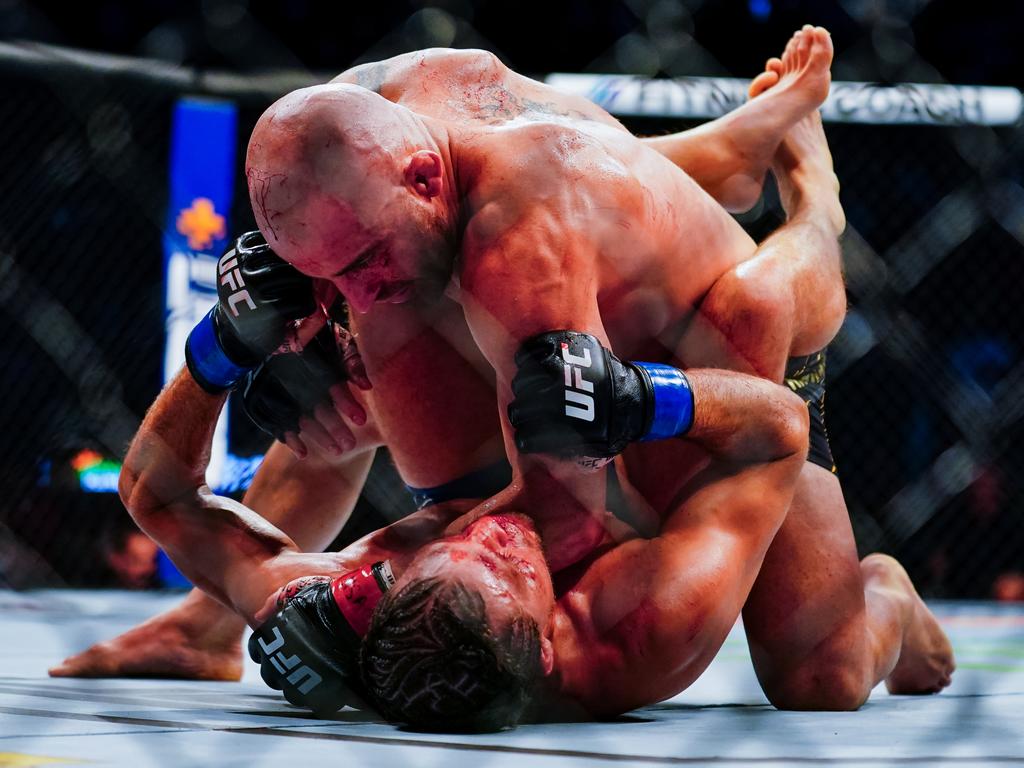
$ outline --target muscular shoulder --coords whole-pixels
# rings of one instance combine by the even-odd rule
[[[566,234],[588,232],[592,238],[598,234],[591,226],[604,209],[631,204],[625,198],[637,192],[636,179],[615,145],[620,139],[618,132],[611,133],[611,147],[601,134],[602,128],[586,130],[559,122],[536,121],[494,132],[480,154],[486,158],[480,169],[470,200],[474,212],[466,231],[466,243],[478,249],[514,237],[562,239]]]
[[[509,68],[495,55],[485,50],[432,48],[401,55],[379,62],[363,64],[344,72],[332,81],[357,84],[420,113],[447,120],[497,126],[513,121],[538,120],[593,121],[624,133],[624,128],[605,111],[584,98],[559,92],[543,83],[518,74]]]
[[[385,60],[358,65],[338,75],[332,82],[343,82],[356,84],[390,98],[401,95],[413,82],[423,84],[427,80],[453,77],[470,82],[492,81],[505,75],[509,70],[493,53],[478,49],[465,49],[431,48],[399,55]]]

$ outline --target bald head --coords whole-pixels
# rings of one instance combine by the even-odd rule
[[[408,251],[403,270],[387,272],[393,277],[362,281],[368,296],[388,297],[387,285],[400,282],[394,275],[410,276],[418,271],[410,262],[412,252],[436,253],[440,245],[438,222],[448,218],[439,199],[445,171],[437,143],[422,117],[363,88],[347,84],[327,84],[294,91],[277,101],[260,117],[249,142],[246,165],[250,196],[257,223],[272,248],[302,271],[316,277],[336,277],[369,250],[386,242],[389,264]],[[386,286],[374,294],[376,283]]]
[[[399,180],[401,159],[429,139],[420,121],[408,111],[363,88],[346,84],[327,84],[293,91],[274,103],[259,119],[249,142],[246,166],[253,206],[261,228],[266,226],[271,244],[278,238],[281,219],[319,195],[349,202],[359,194],[368,175]]]
[[[306,163],[307,167],[316,167],[343,152],[370,157],[383,153],[391,155],[402,152],[427,138],[421,122],[409,111],[364,88],[348,84],[324,84],[294,91],[284,96],[268,108],[256,124],[248,147],[247,168],[266,168],[281,160]]]

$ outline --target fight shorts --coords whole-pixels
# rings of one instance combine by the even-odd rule
[[[484,499],[489,498],[509,485],[512,479],[512,468],[505,459],[496,463],[465,475],[447,483],[432,487],[422,488],[406,486],[412,496],[417,509],[422,509],[436,504],[459,499]]]
[[[489,498],[505,488],[510,484],[512,477],[511,465],[503,460],[484,468],[468,474],[442,485],[426,488],[406,486],[418,510],[449,501],[463,499],[484,499]],[[623,514],[628,507],[620,485],[615,465],[610,464],[606,475],[607,479],[607,503],[609,510],[618,517],[632,524]]]
[[[810,419],[808,461],[824,468],[833,473],[837,472],[828,439],[824,415],[826,360],[826,349],[809,355],[800,357],[790,358],[786,366],[784,383],[807,403]]]
[[[810,419],[808,461],[820,466],[833,473],[837,471],[828,440],[824,417],[826,349],[810,355],[792,358],[788,361],[785,373],[785,384],[807,403]],[[503,460],[439,486],[423,488],[406,486],[412,496],[417,509],[422,509],[436,504],[459,499],[487,499],[508,486],[512,478],[511,466]],[[622,496],[615,471],[609,473],[609,494],[613,497]]]

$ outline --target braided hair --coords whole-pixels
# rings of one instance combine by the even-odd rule
[[[385,596],[375,610],[373,621],[361,648],[361,674],[371,696],[387,719],[426,729],[465,731],[491,731],[515,725],[528,703],[533,687],[542,674],[540,639],[538,624],[524,615],[517,616],[499,633],[493,632],[487,622],[486,605],[482,595],[457,581],[432,578],[416,580]]]

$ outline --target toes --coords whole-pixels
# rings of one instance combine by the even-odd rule
[[[833,55],[833,45],[830,34],[822,28],[816,28],[814,38],[814,44],[811,49],[811,53],[812,59],[819,58],[827,58],[830,62]]]
[[[778,83],[779,79],[778,73],[771,71],[766,71],[758,75],[752,82],[749,88],[748,93],[749,98],[754,98]]]
[[[48,670],[49,677],[71,677],[94,676],[101,674],[109,674],[110,666],[103,655],[97,652],[98,649],[91,649],[82,653],[69,657],[56,666]]]
[[[72,675],[72,666],[69,659],[47,670],[49,677],[66,677]]]
[[[805,27],[799,37],[796,50],[798,61],[798,65],[802,65],[806,60],[811,47],[812,41],[814,39],[813,35],[807,32],[808,27]]]
[[[796,43],[796,38],[794,35],[787,43],[782,56],[782,62],[787,70],[791,68],[792,58]]]
[[[784,69],[783,61],[777,57],[773,57],[768,60],[765,67],[766,71],[774,73],[780,77]]]

